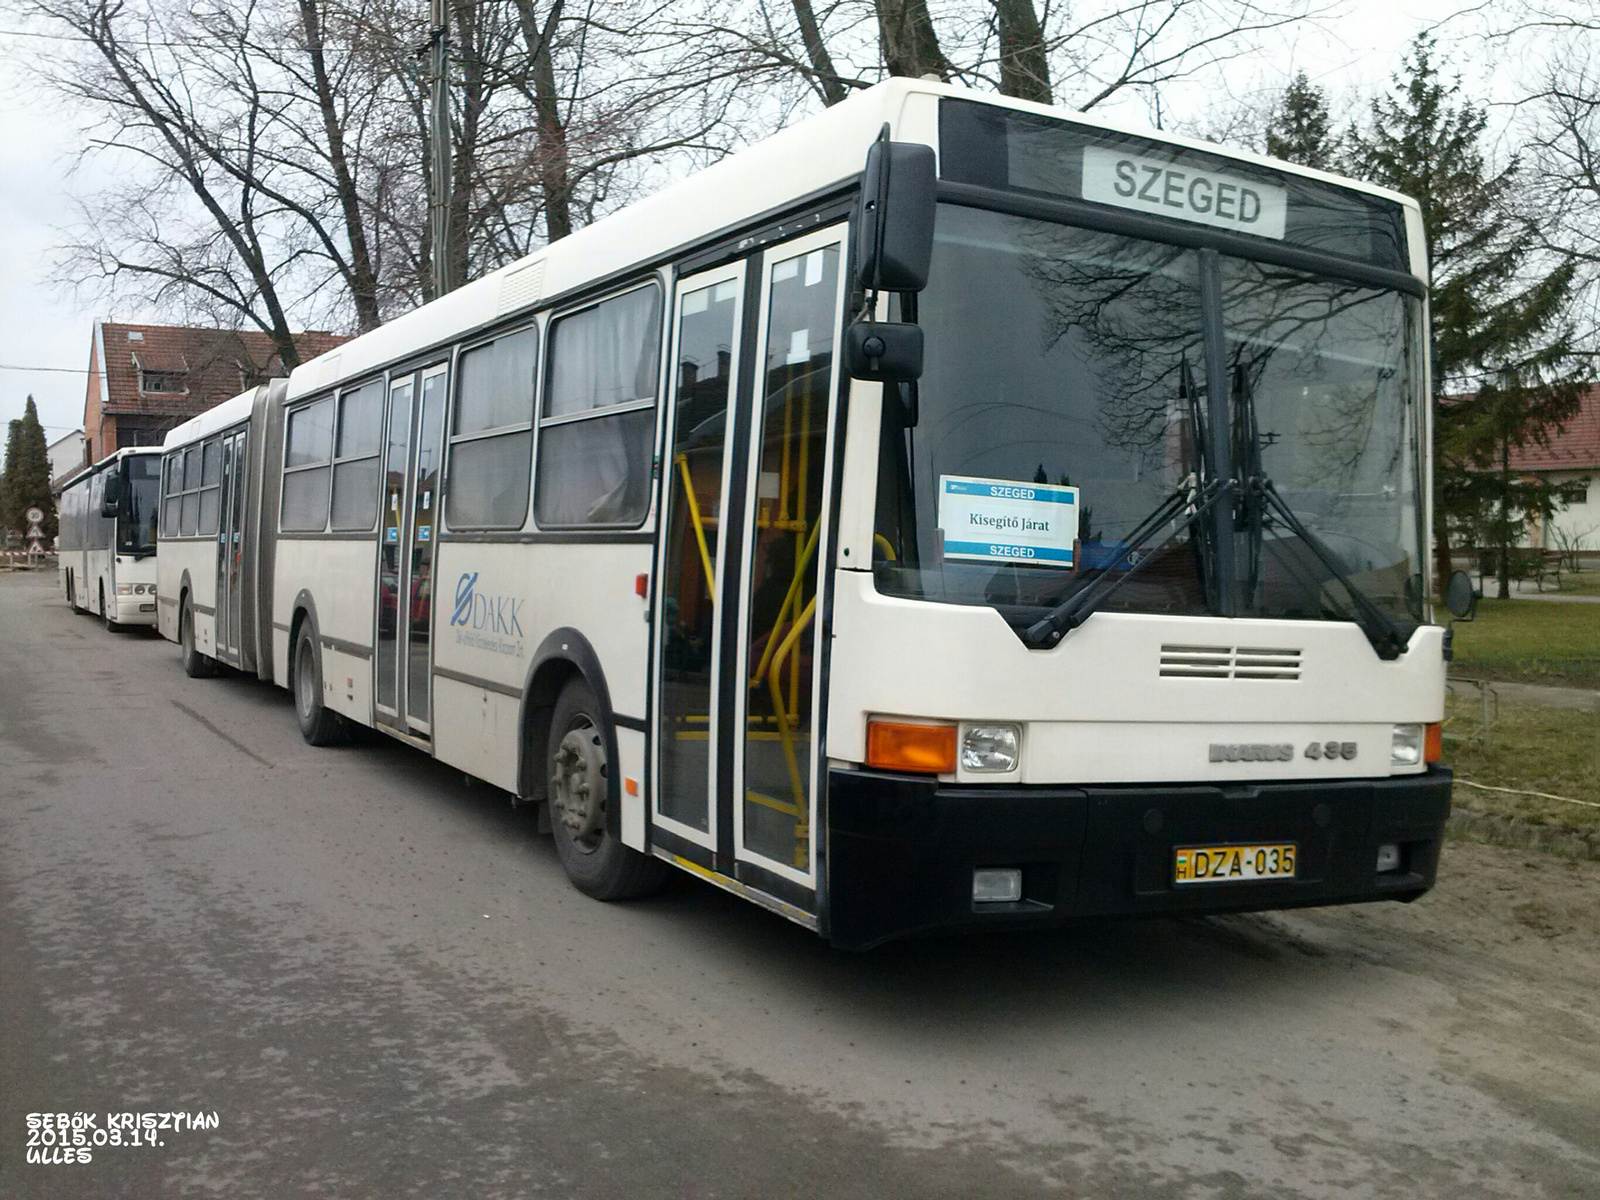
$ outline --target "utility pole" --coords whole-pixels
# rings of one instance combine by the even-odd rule
[[[451,248],[452,164],[448,77],[448,19],[447,0],[431,0],[431,29],[428,47],[431,81],[429,134],[430,214],[433,295],[436,299],[454,289],[460,283],[454,276]]]

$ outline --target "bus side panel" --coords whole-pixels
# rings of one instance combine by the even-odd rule
[[[288,683],[289,628],[294,616],[294,601],[301,591],[309,592],[315,609],[319,636],[325,641],[321,648],[325,706],[365,725],[372,725],[371,692],[372,653],[375,606],[373,581],[376,564],[376,547],[374,541],[309,538],[278,538],[276,544],[273,608],[284,627],[274,638],[275,679]],[[328,645],[328,641],[347,644],[350,650]]]
[[[214,609],[216,602],[217,538],[194,538],[160,542],[157,558],[158,573],[159,615],[163,634],[176,642],[179,638],[179,620],[182,599],[181,592],[187,571],[190,603],[194,621],[196,649],[203,654],[214,655],[215,616],[204,610]]]
[[[519,701],[532,656],[549,633],[564,626],[582,630],[598,657],[614,714],[642,722],[646,712],[647,602],[635,592],[635,578],[652,567],[649,543],[593,544],[493,544],[444,541],[440,546],[434,598],[434,667],[517,690],[515,696],[435,677],[434,751],[441,760],[515,791]],[[638,732],[618,727],[618,778],[644,780],[644,736]],[[644,786],[640,783],[634,795],[622,788],[623,828],[643,845]],[[535,761],[541,761],[546,747],[529,747]]]

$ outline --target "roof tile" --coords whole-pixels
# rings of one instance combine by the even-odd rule
[[[186,418],[200,413],[245,390],[252,378],[287,375],[270,339],[264,332],[104,322],[101,327],[105,356],[106,394],[102,407],[109,414],[143,414]],[[349,340],[346,336],[311,330],[294,336],[303,362]],[[141,370],[184,373],[184,392],[141,392]]]

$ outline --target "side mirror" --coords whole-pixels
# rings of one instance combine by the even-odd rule
[[[858,379],[889,383],[913,382],[921,377],[923,366],[924,339],[922,328],[912,324],[877,322],[856,322],[845,329],[843,343],[844,365],[849,375]]]
[[[926,287],[932,252],[936,194],[935,154],[930,146],[879,140],[868,151],[858,206],[855,239],[856,285],[861,289],[877,289],[885,291],[919,291]]]
[[[122,479],[119,473],[108,473],[104,482],[102,496],[101,517],[113,518],[119,515],[120,503],[122,496]]]
[[[1466,571],[1458,569],[1452,573],[1447,582],[1444,597],[1446,607],[1453,617],[1460,621],[1469,622],[1474,619],[1476,598],[1470,576]]]

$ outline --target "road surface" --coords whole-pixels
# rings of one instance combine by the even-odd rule
[[[1059,935],[908,942],[863,956],[840,953],[783,920],[686,877],[644,903],[599,905],[567,886],[548,839],[500,793],[379,737],[320,751],[299,740],[286,692],[239,678],[186,680],[175,647],[150,634],[110,635],[60,602],[51,576],[0,576],[0,1196],[849,1197],[1600,1196],[1600,866],[1463,843],[1448,846],[1436,891],[1419,902],[1285,915],[1090,925]],[[93,1149],[89,1164],[27,1164],[28,1114],[216,1113],[216,1128],[161,1130],[157,1145]]]

